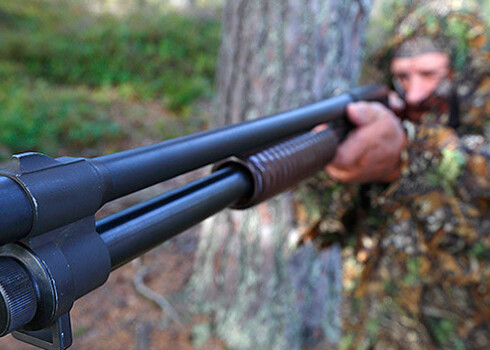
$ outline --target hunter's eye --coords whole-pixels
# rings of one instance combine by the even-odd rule
[[[423,71],[419,74],[423,77],[426,78],[433,78],[437,76],[438,75],[437,72],[433,71]]]
[[[408,74],[402,73],[398,74],[397,75],[396,73],[395,78],[402,82],[407,80],[408,78]]]

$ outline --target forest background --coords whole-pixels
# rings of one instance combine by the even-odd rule
[[[0,0],[0,162],[6,161],[12,154],[27,151],[38,151],[54,157],[64,155],[91,157],[136,147],[208,128],[215,112],[215,78],[221,34],[223,0],[82,0]],[[76,303],[74,313],[75,341],[78,349],[122,349],[124,344],[134,344],[134,348],[159,348],[150,344],[172,343],[177,348],[224,348],[219,339],[212,339],[208,318],[201,316],[186,316],[186,310],[179,310],[179,300],[174,301],[177,308],[175,316],[152,291],[157,291],[161,296],[172,295],[184,285],[192,267],[192,252],[196,247],[195,237],[189,235],[165,246],[155,253],[122,269],[112,276],[107,287],[90,299]],[[375,0],[370,23],[365,36],[367,47],[361,83],[369,83],[383,78],[372,66],[371,56],[378,50],[409,4],[415,2],[408,0]],[[146,198],[149,194],[140,194],[107,207],[98,216],[103,216]],[[486,16],[487,28],[490,21],[490,1],[477,2]],[[1,339],[2,344],[20,350],[18,344]],[[159,186],[160,192],[180,183]],[[457,8],[464,2],[451,0]]]
[[[219,45],[223,0],[173,0],[163,1],[141,0],[94,0],[76,1],[42,0],[0,0],[0,160],[6,160],[12,153],[34,150],[56,156],[64,154],[90,156],[121,150],[137,144],[174,137],[207,128],[212,111],[210,102],[215,94],[214,82]],[[374,2],[370,25],[366,37],[368,52],[376,50],[406,9],[411,0],[379,0]],[[490,2],[479,2],[487,17],[485,22],[490,23]],[[368,60],[365,71],[370,71]],[[457,5],[463,1],[452,1]]]

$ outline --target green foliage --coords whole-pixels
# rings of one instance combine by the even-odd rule
[[[375,338],[376,338],[380,328],[380,325],[378,320],[374,318],[370,319],[369,319],[366,324],[366,328],[370,337]]]
[[[0,59],[22,63],[29,74],[57,84],[85,84],[91,87],[114,86],[119,88],[123,97],[131,97],[145,99],[161,99],[171,109],[180,111],[198,98],[208,96],[212,90],[217,50],[219,43],[219,21],[213,18],[197,18],[175,13],[158,14],[145,12],[133,13],[120,17],[107,14],[97,16],[82,8],[70,3],[26,0],[17,1],[15,5],[11,5],[10,1],[0,0],[0,17],[4,17],[0,34]]]
[[[33,150],[55,155],[60,153],[60,145],[73,150],[85,148],[95,147],[102,143],[117,139],[123,136],[121,128],[109,120],[107,103],[96,99],[88,92],[82,89],[53,88],[41,80],[10,81],[6,79],[0,82],[0,138],[2,147],[6,148],[4,156],[10,153]]]
[[[458,150],[453,150],[445,148],[446,149],[442,149],[442,158],[436,169],[427,169],[425,176],[432,186],[441,186],[448,195],[453,195],[454,191],[454,186],[458,177],[460,176],[466,162],[466,158],[462,152]]]
[[[133,12],[123,15],[97,14],[85,7],[83,2],[64,0],[0,0],[0,160],[13,153],[30,150],[43,152],[55,156],[63,153],[82,154],[119,150],[119,143],[125,142],[130,128],[138,138],[150,129],[154,139],[178,136],[190,130],[195,131],[199,126],[184,126],[193,107],[193,103],[212,94],[220,27],[220,20],[211,16],[186,15],[172,12],[152,11]],[[168,117],[168,108],[180,117]]]
[[[477,242],[469,253],[472,257],[476,258],[479,260],[485,261],[489,261],[490,263],[490,250],[481,242]]]
[[[420,281],[420,276],[421,278],[419,271],[420,266],[420,262],[418,257],[409,258],[406,262],[407,271],[403,279],[403,284],[407,286],[413,286],[419,283]]]
[[[348,333],[343,336],[339,344],[339,349],[343,350],[346,349],[352,349],[353,343],[354,345],[355,335],[352,333]]]
[[[451,334],[455,332],[455,326],[453,321],[445,319],[439,319],[431,318],[429,321],[430,326],[434,337],[439,344],[444,345],[448,344],[451,338]],[[460,349],[460,347],[455,347],[455,349]],[[463,348],[464,350],[464,345]]]
[[[210,325],[207,323],[199,323],[194,326],[191,331],[191,338],[193,346],[198,349],[203,347],[211,336],[212,332]]]

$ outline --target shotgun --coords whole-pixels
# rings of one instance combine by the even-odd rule
[[[278,194],[321,169],[333,159],[338,145],[351,128],[345,114],[347,104],[360,100],[386,102],[388,89],[380,85],[370,85],[303,107],[255,120],[189,135],[155,144],[95,158],[52,157],[32,152],[14,155],[6,168],[0,170],[0,336],[12,333],[16,339],[46,349],[63,350],[73,344],[69,313],[75,301],[104,284],[112,271],[225,208],[246,209]],[[100,220],[95,221],[95,214],[105,203],[209,164],[215,164],[210,175]],[[315,126],[326,122],[329,127],[320,133],[311,131]]]

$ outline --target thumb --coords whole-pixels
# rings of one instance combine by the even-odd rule
[[[393,91],[391,91],[388,96],[388,103],[391,109],[395,111],[395,112],[399,112],[403,110],[406,106],[405,107],[405,103],[397,93]]]

